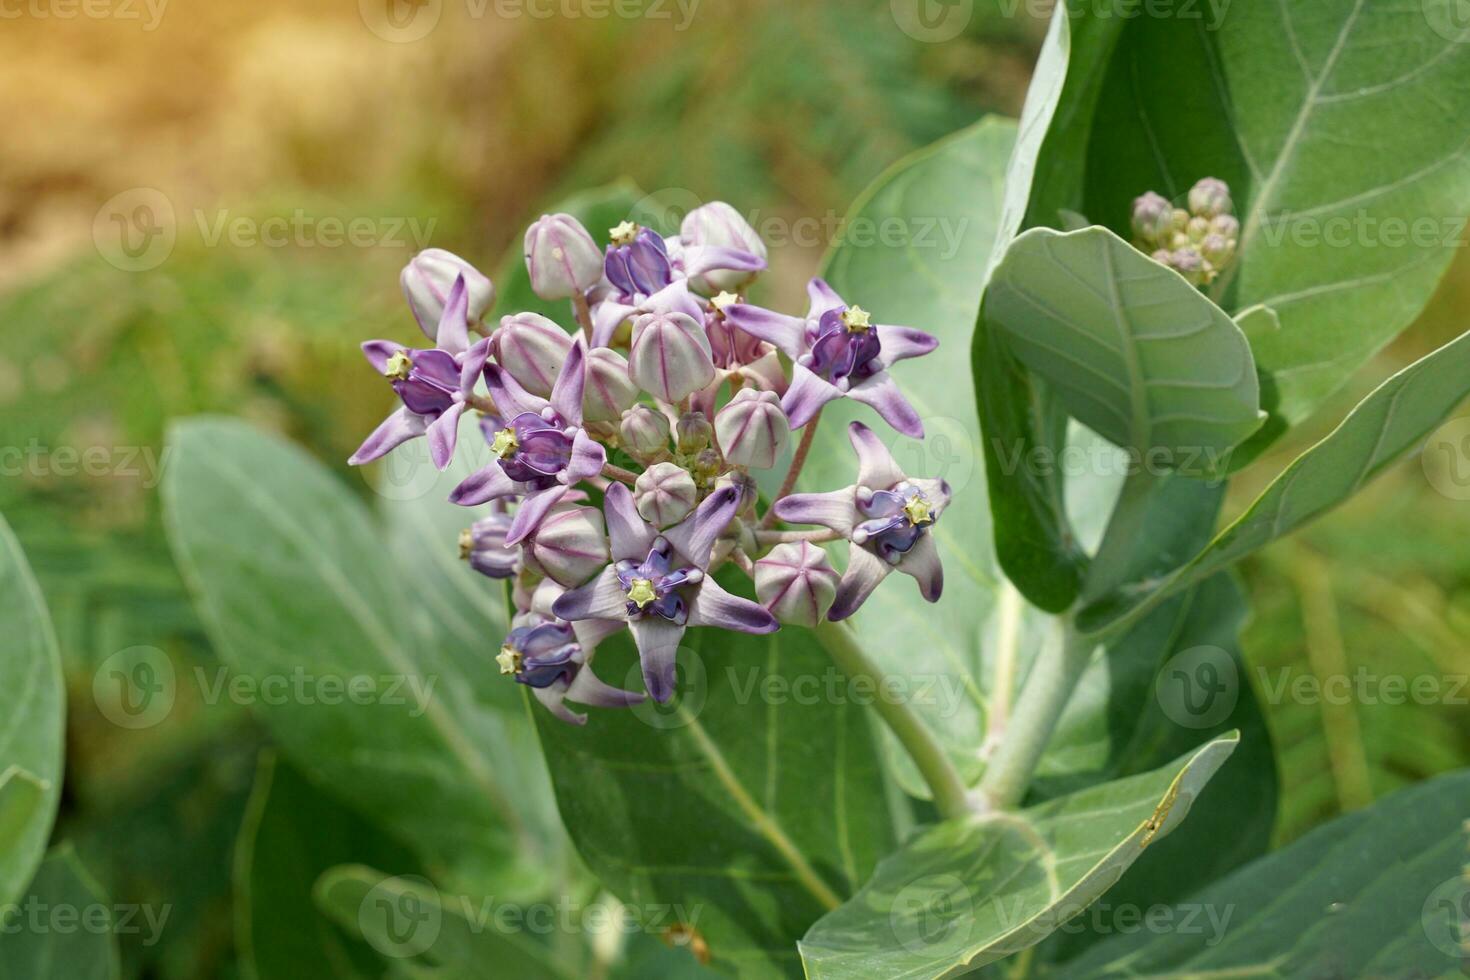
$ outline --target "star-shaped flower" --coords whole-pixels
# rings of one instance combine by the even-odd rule
[[[754,634],[772,633],[780,625],[768,611],[756,603],[728,593],[707,574],[713,546],[738,511],[741,493],[731,486],[713,492],[687,520],[661,534],[638,516],[630,490],[616,483],[605,492],[605,521],[611,541],[612,564],[585,586],[565,592],[552,606],[555,615],[568,621],[619,620],[628,623],[639,650],[645,682],[651,697],[662,703],[674,694],[677,650],[687,627],[705,625]]]
[[[950,501],[950,488],[944,480],[907,477],[884,444],[869,428],[855,421],[849,427],[850,440],[860,462],[856,484],[830,493],[790,495],[774,504],[776,516],[790,523],[824,525],[850,540],[849,561],[827,618],[834,621],[850,617],[893,569],[914,577],[926,601],[938,601],[943,587],[942,567],[933,538],[929,533]]]
[[[794,361],[794,374],[782,402],[793,429],[807,424],[826,403],[846,396],[873,407],[895,430],[915,438],[923,438],[922,422],[887,371],[895,362],[929,353],[939,345],[935,336],[910,327],[872,324],[869,313],[858,306],[850,306],[823,280],[815,277],[809,284],[810,309],[804,320],[746,304],[732,304],[723,313],[730,323],[746,333],[775,345]]]

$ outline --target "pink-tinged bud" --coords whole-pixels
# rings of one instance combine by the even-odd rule
[[[1236,246],[1236,242],[1214,233],[1206,236],[1199,246],[1199,250],[1204,259],[1217,270],[1222,268],[1233,259]]]
[[[1196,215],[1207,218],[1213,218],[1219,215],[1233,212],[1233,204],[1228,186],[1225,182],[1213,177],[1206,177],[1197,182],[1190,190],[1188,196],[1189,209]]]
[[[527,566],[568,588],[580,586],[606,566],[610,558],[602,513],[593,507],[563,506],[552,511],[523,543],[523,551]]]
[[[633,406],[639,393],[629,374],[627,361],[617,352],[609,348],[600,347],[589,350],[586,359],[586,376],[583,401],[584,423],[617,422],[624,411]]]
[[[1209,232],[1210,223],[1208,219],[1196,216],[1190,220],[1186,228],[1186,234],[1191,242],[1196,243],[1201,242]]]
[[[725,202],[715,201],[697,208],[688,213],[681,224],[680,239],[683,246],[710,246],[728,248],[751,254],[764,261],[767,257],[767,248],[755,230],[735,208]],[[691,283],[698,291],[711,294],[724,290],[736,291],[755,277],[755,273],[739,270],[713,269],[693,277]]]
[[[584,226],[569,214],[545,215],[527,229],[524,244],[525,257],[533,291],[542,298],[549,300],[566,299],[595,285],[602,279],[604,256]]]
[[[681,313],[644,314],[635,318],[630,355],[630,376],[639,387],[665,402],[676,403],[710,384],[716,376],[710,346],[701,324],[689,315]]]
[[[1131,218],[1132,229],[1136,237],[1148,245],[1160,242],[1173,228],[1173,208],[1169,201],[1157,193],[1150,191],[1134,199]]]
[[[667,454],[670,435],[670,426],[666,416],[647,405],[636,405],[623,413],[620,426],[620,434],[623,448],[631,454],[645,459]]]
[[[495,291],[491,280],[461,258],[443,249],[431,248],[420,252],[405,266],[400,275],[401,288],[420,327],[429,338],[435,338],[445,304],[458,276],[463,275],[466,281],[468,305],[467,323],[478,323],[493,304]]]
[[[840,578],[823,548],[806,541],[779,544],[765,557],[755,563],[755,586],[758,599],[783,624],[814,627],[823,621],[835,598]]]
[[[1170,256],[1168,264],[1178,271],[1182,276],[1192,284],[1197,286],[1203,284],[1208,277],[1202,256],[1193,248],[1176,249]]]
[[[1238,239],[1240,227],[1239,221],[1235,216],[1228,214],[1224,214],[1214,217],[1210,222],[1210,231],[1228,240],[1234,240]]]
[[[656,463],[637,478],[634,490],[635,505],[640,517],[659,528],[668,527],[681,521],[692,512],[697,501],[697,489],[693,477],[684,469],[670,462]]]
[[[539,314],[527,312],[503,317],[498,328],[491,336],[491,352],[497,362],[526,390],[540,397],[548,397],[573,346],[573,338],[553,321]]]
[[[730,463],[756,469],[769,469],[775,465],[789,441],[790,423],[782,408],[779,396],[772,392],[748,388],[740,390],[717,415],[715,425],[717,437],[725,457]]]

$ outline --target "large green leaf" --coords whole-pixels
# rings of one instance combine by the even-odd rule
[[[515,888],[530,886],[506,865],[514,856],[533,869],[544,856],[542,840],[500,781],[500,770],[515,771],[517,746],[499,715],[473,698],[475,686],[451,652],[425,642],[413,615],[398,612],[413,596],[402,583],[385,537],[362,506],[321,465],[290,445],[235,421],[204,419],[180,423],[172,434],[173,465],[163,486],[171,542],[219,653],[234,673],[261,686],[254,707],[296,766],[416,849],[430,868],[453,880]],[[264,696],[287,682],[286,697]],[[342,692],[350,682],[360,694],[349,699]]]
[[[0,904],[20,893],[40,865],[56,814],[63,771],[63,744],[65,725],[65,701],[60,658],[44,600],[10,527],[0,517],[0,633],[6,637],[4,652],[0,657],[0,815],[6,832],[4,849],[0,849]]]
[[[1458,772],[1400,792],[1368,809],[1344,816],[1165,911],[1158,919],[1174,925],[1115,934],[1066,967],[1068,978],[1139,977],[1458,977],[1464,954],[1459,944],[1470,924],[1470,882],[1462,874],[1467,842],[1463,823],[1470,794],[1470,772]]]
[[[881,863],[873,879],[850,901],[817,923],[800,944],[803,961],[811,980],[840,980],[954,977],[1034,945],[1103,894],[1155,840],[1173,830],[1184,819],[1202,788],[1234,749],[1234,735],[1215,740],[1159,770],[1094,787],[1022,811],[950,821],[928,829]]]
[[[1277,310],[1282,330],[1256,339],[1256,361],[1267,381],[1265,401],[1275,420],[1290,424],[1305,417],[1422,311],[1455,252],[1470,198],[1466,134],[1444,121],[1470,116],[1470,31],[1453,0],[1405,4],[1389,0],[1325,0],[1314,4],[1254,3],[1232,5],[1218,30],[1218,85],[1230,93],[1233,120],[1253,186],[1241,214],[1239,260],[1217,286],[1216,294],[1230,293],[1237,309],[1261,303]]]
[[[50,852],[14,908],[7,907],[7,917],[0,933],[0,980],[118,980],[119,964],[112,905],[67,844]],[[155,930],[161,915],[166,922],[166,907],[150,906],[136,912],[133,928]]]
[[[1259,389],[1248,343],[1235,322],[1175,272],[1148,258],[1106,229],[1095,227],[1066,233],[1040,228],[1024,233],[1012,243],[991,277],[984,299],[984,320],[1002,331],[1019,360],[1051,385],[1071,415],[1114,443],[1169,469],[1194,468],[1194,476],[1220,470],[1223,456],[1260,426]]]
[[[351,865],[334,868],[322,875],[315,890],[317,904],[343,929],[360,935],[393,965],[389,976],[422,980],[500,980],[507,977],[528,980],[572,980],[573,975],[556,966],[545,948],[516,930],[503,930],[480,918],[487,907],[445,896],[424,879],[404,876],[391,877],[367,867]],[[383,976],[381,966],[372,976]]]
[[[567,726],[533,704],[564,822],[582,857],[608,888],[635,909],[658,908],[663,929],[682,923],[698,931],[717,964],[746,976],[787,976],[797,973],[795,942],[815,920],[853,893],[895,842],[866,706],[874,694],[847,684],[809,630],[788,629],[764,638],[704,629],[688,632],[680,656],[680,694],[671,705],[591,712],[586,727]],[[597,654],[597,672],[608,682],[637,689],[640,675],[632,645],[624,635],[603,643]]]
[[[312,896],[317,877],[336,865],[369,859],[407,873],[416,867],[411,855],[346,807],[322,793],[286,764],[269,753],[262,754],[252,797],[244,819],[235,856],[236,939],[245,975],[261,980],[306,975],[323,980],[365,980],[379,975],[381,964],[372,949],[321,915]]]
[[[1397,373],[1363,400],[1329,436],[1295,460],[1235,522],[1221,532],[1197,556],[1161,582],[1152,581],[1087,607],[1079,621],[1085,629],[1100,630],[1125,615],[1209,576],[1268,543],[1295,530],[1349,498],[1405,452],[1418,445],[1470,391],[1470,334],[1466,334]]]

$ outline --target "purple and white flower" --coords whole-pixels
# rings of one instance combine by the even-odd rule
[[[496,659],[502,673],[529,687],[533,696],[558,718],[571,724],[584,725],[588,716],[571,711],[564,703],[568,700],[593,707],[627,707],[643,702],[644,695],[615,688],[597,678],[591,668],[592,646],[585,643],[572,624],[534,612],[527,612],[518,616]]]
[[[793,429],[806,425],[826,403],[846,396],[873,407],[895,430],[915,438],[923,438],[923,423],[888,372],[893,363],[932,352],[939,345],[934,335],[909,327],[872,324],[868,313],[859,306],[850,306],[823,280],[815,277],[808,286],[810,309],[804,320],[746,304],[732,304],[725,309],[726,318],[740,329],[781,349],[794,361],[793,377],[782,404]]]
[[[638,646],[647,690],[656,701],[665,702],[674,694],[677,649],[688,626],[711,626],[754,634],[773,633],[780,625],[761,605],[726,592],[707,573],[715,543],[737,513],[740,493],[727,487],[710,494],[689,519],[662,533],[645,523],[636,511],[632,494],[623,484],[613,484],[605,494],[605,518],[610,537],[612,563],[592,581],[559,597],[552,607],[556,616],[570,621],[619,619],[627,622]]]
[[[495,291],[492,281],[463,259],[443,249],[433,248],[421,251],[405,266],[400,275],[400,286],[419,326],[431,340],[435,337],[434,328],[439,325],[456,281],[463,277],[467,291],[465,312],[466,324],[479,323],[494,301]]]
[[[855,421],[849,427],[850,440],[860,462],[856,484],[830,493],[793,494],[774,504],[776,516],[790,523],[820,525],[835,531],[850,542],[849,561],[828,616],[833,622],[849,617],[894,569],[914,577],[925,600],[937,602],[943,588],[943,573],[937,549],[930,531],[950,501],[950,488],[944,480],[909,477],[902,471],[883,442],[867,427]]]
[[[605,449],[582,428],[585,345],[577,339],[547,401],[526,391],[497,364],[484,367],[485,382],[499,414],[481,422],[496,459],[464,480],[451,494],[451,501],[468,507],[512,496],[523,497],[507,537],[507,544],[517,544],[530,534],[579,481],[599,475],[606,461]]]
[[[476,522],[460,534],[460,556],[476,571],[492,579],[507,579],[516,575],[522,566],[520,549],[506,544],[506,537],[513,519],[500,503],[495,512]]]
[[[350,465],[360,465],[379,458],[403,443],[420,436],[429,436],[432,462],[441,470],[447,467],[455,452],[459,421],[474,392],[474,386],[487,361],[489,341],[483,339],[470,346],[467,325],[468,290],[463,275],[456,280],[440,316],[435,349],[415,350],[383,339],[364,342],[361,347],[371,365],[388,379],[403,405],[388,416],[349,459]]]

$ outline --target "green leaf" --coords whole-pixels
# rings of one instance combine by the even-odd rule
[[[120,968],[111,904],[68,845],[62,845],[48,854],[28,887],[17,901],[0,932],[0,980],[118,980]],[[156,907],[148,911],[158,915]]]
[[[586,727],[568,726],[533,704],[565,824],[585,862],[614,894],[664,929],[680,923],[697,929],[718,964],[754,976],[789,975],[795,970],[795,942],[817,918],[851,894],[895,843],[864,700],[875,695],[847,684],[809,630],[785,630],[764,638],[700,628],[689,631],[680,654],[679,696],[669,705],[590,713]],[[640,675],[633,644],[623,635],[603,643],[597,653],[597,674],[611,684],[637,689]]]
[[[1008,345],[1025,365],[1048,382],[1071,415],[1111,441],[1147,460],[1154,451],[1163,465],[1178,469],[1190,458],[1216,463],[1260,425],[1259,390],[1248,344],[1237,325],[1178,274],[1147,257],[1104,228],[1096,227],[1068,234],[1036,228],[1017,238],[993,273],[984,301],[985,321],[1003,331]]]
[[[852,206],[849,223],[899,220],[914,233],[936,220],[960,234],[956,246],[944,249],[941,238],[922,248],[917,240],[896,248],[876,242],[841,241],[828,257],[824,273],[833,287],[849,301],[873,310],[875,321],[909,324],[936,334],[941,346],[933,355],[895,365],[892,373],[926,424],[924,442],[893,435],[867,408],[845,400],[828,405],[799,484],[803,490],[822,491],[852,483],[856,464],[845,427],[856,418],[872,424],[910,474],[947,479],[955,500],[934,529],[946,570],[945,593],[938,605],[925,607],[910,580],[897,576],[875,592],[853,619],[868,656],[892,675],[960,685],[916,708],[923,713],[967,781],[978,781],[983,767],[975,749],[984,739],[987,710],[982,640],[996,634],[998,646],[1024,653],[1031,645],[1017,634],[1035,626],[1034,617],[1023,621],[1020,599],[1000,575],[990,541],[992,519],[986,500],[979,425],[967,360],[986,265],[1000,217],[1005,162],[1014,140],[1014,125],[992,118],[897,163]],[[901,752],[890,743],[906,790],[926,796],[928,792]]]
[[[1470,391],[1470,334],[1466,334],[1397,373],[1365,398],[1332,433],[1293,462],[1236,521],[1217,535],[1199,554],[1161,582],[1152,582],[1109,599],[1101,600],[1084,609],[1078,623],[1090,632],[1106,628],[1117,620],[1209,576],[1276,539],[1290,533],[1352,496],[1405,452],[1419,444]]]
[[[1021,811],[949,822],[928,829],[882,862],[872,880],[850,901],[817,923],[799,945],[810,980],[911,977],[915,980],[957,976],[1038,943],[1065,921],[1100,897],[1154,841],[1182,822],[1202,788],[1235,748],[1234,735],[1217,739],[1157,771],[1098,786]]]
[[[1460,243],[1470,185],[1466,135],[1443,120],[1470,116],[1470,87],[1462,83],[1470,67],[1470,33],[1451,0],[1405,5],[1374,0],[1326,0],[1318,4],[1258,3],[1232,5],[1217,32],[1219,87],[1230,93],[1233,120],[1250,176],[1251,190],[1241,210],[1240,256],[1214,292],[1231,295],[1237,309],[1263,303],[1280,316],[1281,332],[1257,338],[1257,365],[1267,379],[1267,406],[1276,420],[1292,425],[1308,415],[1423,310]]]
[[[501,770],[516,771],[517,749],[499,715],[473,699],[474,685],[451,652],[425,644],[412,616],[397,611],[410,598],[383,534],[366,511],[321,465],[287,443],[232,420],[200,419],[178,424],[171,435],[173,463],[163,487],[171,543],[217,649],[234,674],[261,686],[253,708],[297,766],[389,832],[412,844],[430,868],[455,880],[524,889],[538,872],[507,867],[513,856],[533,870],[544,855],[541,833],[530,826],[499,779]],[[342,695],[349,682],[360,692],[354,699]],[[284,683],[287,697],[264,696]]]
[[[4,519],[0,517],[0,633],[7,639],[0,660],[0,787],[0,818],[8,831],[5,847],[0,850],[0,905],[20,893],[42,862],[57,810],[64,765],[65,697],[59,652],[45,602],[16,539]]]
[[[495,317],[523,312],[534,312],[547,317],[567,328],[575,328],[569,300],[548,301],[537,296],[532,290],[521,241],[514,241],[503,258],[494,280],[498,292],[494,310]],[[582,192],[557,202],[554,210],[575,216],[599,243],[606,243],[609,229],[626,218],[641,196],[633,182],[624,180]]]
[[[321,875],[314,892],[318,906],[342,928],[361,935],[371,946],[395,965],[391,976],[427,980],[450,977],[456,980],[499,980],[508,976],[528,980],[572,980],[572,976],[555,966],[546,949],[527,939],[521,932],[498,929],[493,921],[481,921],[484,905],[442,894],[422,877],[392,877],[364,866],[339,866]]]
[[[1065,967],[1068,978],[1217,976],[1294,977],[1401,977],[1458,975],[1463,953],[1456,946],[1470,922],[1470,883],[1461,874],[1467,844],[1463,823],[1470,792],[1470,772],[1461,771],[1402,791],[1369,808],[1340,818],[1317,829],[1289,847],[1257,861],[1169,910],[1174,924],[1190,913],[1196,928],[1155,928],[1114,935]]]
[[[313,900],[313,888],[320,874],[340,864],[368,859],[408,872],[416,867],[410,854],[352,812],[311,785],[291,767],[267,752],[261,755],[253,794],[242,825],[235,856],[236,942],[246,977],[269,978],[308,975],[319,980],[366,980],[380,975],[381,964],[372,949],[322,916]]]

